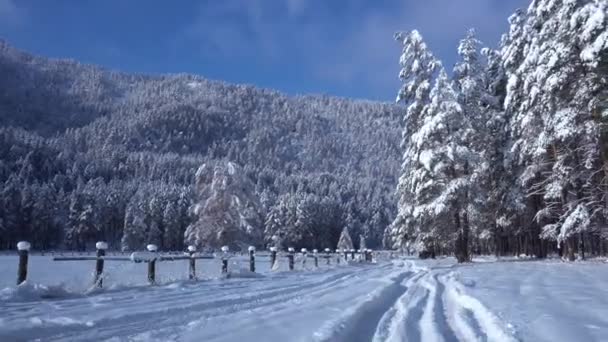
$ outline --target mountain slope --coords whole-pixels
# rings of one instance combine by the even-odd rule
[[[393,216],[393,191],[399,164],[400,108],[394,105],[324,96],[289,97],[271,90],[207,80],[193,75],[142,76],[114,72],[76,62],[35,57],[0,42],[0,73],[9,75],[0,82],[0,138],[4,143],[0,150],[0,181],[6,210],[0,211],[1,227],[6,232],[1,241],[4,247],[43,229],[51,242],[43,247],[62,245],[82,249],[99,237],[116,242],[131,222],[140,222],[138,240],[142,245],[154,239],[172,241],[165,248],[180,248],[182,244],[167,236],[181,235],[192,220],[187,210],[193,198],[194,172],[203,163],[214,160],[228,160],[241,166],[253,183],[265,214],[283,197],[295,196],[294,206],[303,201],[319,203],[318,209],[330,210],[323,225],[337,239],[326,244],[335,244],[343,225],[352,225],[350,233],[366,235],[372,246],[380,244],[382,231]],[[28,192],[44,191],[56,206],[47,210],[49,219],[35,217],[29,209]],[[307,225],[318,224],[319,214],[295,210],[282,220],[300,223],[293,228],[306,230],[304,217],[309,217]],[[163,210],[178,198],[183,198],[177,219],[164,218]],[[33,196],[31,206],[43,207],[41,196]],[[140,220],[125,219],[126,212],[145,216]],[[115,214],[111,220],[99,213],[107,211]],[[83,216],[82,211],[90,207],[92,214]],[[303,237],[298,243],[305,245],[310,241]],[[150,227],[161,231],[151,236]]]

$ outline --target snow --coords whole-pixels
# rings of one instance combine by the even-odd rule
[[[559,236],[558,237],[558,242],[565,241],[569,237],[574,234],[585,230],[590,224],[590,216],[588,210],[584,204],[579,204],[567,217],[561,227]]]
[[[29,251],[31,246],[29,242],[23,241],[19,241],[17,245],[17,249],[20,251],[27,250],[25,251]]]
[[[107,250],[108,248],[108,244],[105,242],[100,241],[95,244],[95,248],[98,250]]]
[[[146,247],[146,249],[150,252],[155,252],[159,249],[158,248],[156,245],[152,244],[148,244]]]
[[[143,262],[147,262],[155,260],[158,258],[158,254],[150,251],[148,252],[133,252],[130,256],[131,261],[137,263]]]
[[[0,340],[29,340],[62,341],[83,340],[120,341],[241,341],[245,339],[276,341],[526,341],[601,341],[608,333],[608,267],[597,261],[568,263],[551,260],[476,258],[472,264],[459,265],[451,258],[424,260],[405,258],[387,260],[387,253],[380,253],[377,264],[350,262],[314,268],[297,263],[295,272],[286,271],[285,255],[279,255],[280,271],[271,272],[268,260],[258,255],[258,274],[247,271],[247,255],[231,258],[230,277],[220,277],[220,260],[200,260],[196,270],[201,273],[198,281],[187,281],[187,262],[162,262],[157,266],[158,286],[147,286],[146,266],[125,262],[106,262],[105,288],[92,290],[74,285],[90,284],[94,262],[53,262],[49,256],[32,255],[30,262],[30,280],[18,286],[13,285],[17,264],[17,256],[0,256],[0,308]]]
[[[198,88],[202,86],[202,82],[192,81],[191,82],[187,82],[186,84],[189,88],[194,89]]]
[[[472,296],[487,304],[496,315],[510,322],[518,338],[527,341],[604,341],[608,335],[608,290],[605,285],[608,281],[608,270],[605,263],[591,262],[566,263],[558,261],[512,261],[506,262],[493,262],[478,264],[473,267],[459,267],[460,283],[472,282],[466,289]]]

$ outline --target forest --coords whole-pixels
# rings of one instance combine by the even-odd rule
[[[56,60],[30,55],[0,40],[0,181],[0,249],[13,249],[18,240],[31,240],[35,249],[89,249],[98,240],[108,241],[113,250],[136,250],[155,242],[163,250],[180,250],[188,243],[212,249],[227,244],[236,249],[252,244],[259,247],[335,248],[345,227],[357,247],[401,249],[427,256],[454,255],[463,263],[476,254],[547,256],[556,254],[571,259],[607,254],[608,183],[608,3],[602,0],[534,0],[527,10],[519,10],[510,17],[508,30],[494,49],[479,41],[474,29],[464,33],[458,48],[459,62],[449,71],[433,53],[419,31],[401,32],[394,36],[403,49],[395,70],[402,82],[395,104],[332,97],[324,95],[292,96],[247,85],[234,85],[185,74],[154,76],[116,72],[70,60]]]
[[[601,0],[573,1],[551,0],[534,0],[527,10],[519,10],[509,18],[510,28],[503,36],[497,49],[482,47],[473,29],[462,39],[458,48],[460,59],[449,76],[441,62],[435,57],[417,31],[396,34],[396,38],[403,46],[400,75],[403,85],[396,100],[406,106],[403,133],[403,162],[397,188],[398,215],[387,232],[388,245],[417,251],[426,256],[453,254],[461,262],[469,261],[472,254],[521,255],[544,257],[551,254],[573,259],[606,254],[608,203],[608,126],[608,2]]]
[[[277,92],[245,85],[232,85],[188,75],[145,76],[114,72],[68,60],[54,60],[30,55],[0,41],[0,148],[0,249],[13,249],[19,240],[30,240],[37,250],[60,249],[90,250],[98,239],[107,241],[112,249],[137,250],[155,242],[163,250],[181,250],[185,242],[213,248],[226,244],[236,247],[252,244],[263,248],[280,235],[282,244],[298,247],[319,248],[334,247],[344,226],[348,226],[357,243],[361,234],[370,246],[380,247],[384,231],[397,213],[394,193],[399,167],[400,108],[396,105],[338,98],[323,95],[288,97]],[[199,193],[197,175],[210,174],[209,182],[228,168],[238,173],[229,177],[246,189],[213,187],[213,193]],[[206,201],[225,199],[225,210],[198,211],[194,208]],[[202,225],[196,217],[205,214],[210,225]],[[320,231],[327,234],[313,242],[309,238]],[[235,203],[234,198],[249,199],[248,206]],[[213,224],[230,217],[231,224]],[[207,172],[196,173],[205,164]]]

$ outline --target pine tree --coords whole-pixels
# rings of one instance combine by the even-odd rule
[[[602,1],[574,2],[565,2],[553,0],[539,0],[530,5],[524,24],[517,25],[523,29],[523,42],[515,46],[527,53],[514,60],[508,58],[507,71],[509,82],[505,104],[507,111],[511,113],[511,130],[514,142],[515,161],[520,165],[519,177],[528,199],[527,206],[535,219],[533,225],[528,228],[532,235],[538,235],[542,224],[542,236],[566,244],[569,259],[574,257],[575,239],[580,243],[587,238],[583,235],[605,220],[598,199],[602,197],[596,189],[600,188],[601,157],[599,153],[600,137],[600,123],[592,114],[598,112],[597,96],[603,86],[602,76],[597,68],[601,59],[598,48],[606,45],[606,16],[595,16],[607,7]],[[575,225],[565,223],[579,222]]]
[[[403,247],[407,242],[422,238],[419,229],[423,229],[414,218],[412,198],[415,196],[413,178],[417,165],[418,156],[417,152],[418,148],[411,140],[412,135],[419,130],[423,123],[422,115],[430,101],[430,86],[433,78],[440,64],[428,49],[421,36],[417,31],[413,31],[408,34],[399,33],[396,38],[403,46],[403,52],[400,59],[401,70],[399,76],[403,84],[397,98],[397,102],[402,102],[408,105],[404,118],[404,125],[401,146],[404,150],[401,174],[397,188],[398,202],[398,214],[390,229],[389,235],[392,241],[392,247]],[[421,248],[429,248],[432,246],[426,245]]]
[[[179,221],[177,205],[172,201],[167,203],[163,212],[163,216],[162,221],[165,228],[165,243],[166,247],[172,250],[178,250],[182,249],[183,243],[183,236],[184,232],[181,226]]]
[[[128,251],[140,250],[144,248],[147,242],[147,234],[148,228],[145,222],[145,211],[138,194],[129,202],[126,209],[124,226],[123,235],[121,239],[121,250]]]
[[[354,249],[353,241],[352,240],[347,227],[344,227],[341,233],[337,246],[338,249],[346,250],[350,250]]]

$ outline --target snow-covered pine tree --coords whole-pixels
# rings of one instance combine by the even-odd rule
[[[359,249],[363,250],[366,249],[367,249],[367,245],[365,237],[363,234],[360,234],[359,239]]]
[[[404,103],[407,107],[404,117],[401,147],[404,151],[402,161],[401,174],[396,191],[398,198],[398,212],[394,221],[388,229],[388,239],[391,243],[389,247],[400,248],[405,246],[407,242],[417,240],[422,242],[420,249],[429,249],[433,246],[425,242],[421,229],[425,229],[414,217],[414,205],[415,187],[414,178],[418,165],[418,146],[412,142],[411,138],[414,133],[418,132],[423,123],[422,115],[430,100],[430,92],[431,84],[436,72],[440,66],[440,62],[431,53],[419,32],[415,30],[409,33],[398,33],[395,37],[403,46],[400,62],[401,69],[399,76],[403,84],[397,96],[397,103]]]
[[[284,248],[281,244],[283,240],[284,233],[282,230],[285,226],[285,221],[287,213],[287,209],[284,197],[280,197],[277,201],[269,210],[265,222],[265,228],[264,232],[265,240],[265,244],[267,247],[271,247]]]
[[[354,248],[353,242],[352,240],[347,227],[344,227],[341,233],[337,246],[338,249],[347,250],[355,249]]]
[[[145,213],[144,206],[141,202],[141,200],[137,194],[129,202],[126,209],[123,233],[121,240],[121,251],[130,251],[141,250],[147,242],[146,240],[148,227],[145,222]]]
[[[460,42],[458,49],[460,59],[455,65],[453,75],[455,90],[464,115],[470,123],[472,129],[468,147],[480,158],[477,162],[470,165],[471,172],[476,178],[470,180],[475,183],[476,191],[470,193],[469,200],[466,210],[471,230],[471,240],[468,244],[473,244],[479,249],[478,239],[482,238],[486,240],[490,236],[488,229],[492,214],[487,200],[491,191],[489,182],[490,172],[489,161],[491,150],[488,148],[496,138],[491,130],[492,118],[493,113],[490,108],[495,105],[495,98],[488,93],[485,70],[480,53],[481,42],[477,39],[475,30],[471,28]]]
[[[505,107],[511,118],[510,128],[514,145],[512,149],[519,171],[519,179],[528,199],[526,204],[535,221],[525,219],[521,221],[534,223],[526,228],[526,234],[538,235],[542,224],[542,236],[565,244],[569,258],[573,259],[577,239],[581,245],[605,218],[602,202],[603,191],[599,191],[603,177],[602,160],[600,150],[600,131],[601,119],[593,114],[599,112],[598,96],[605,87],[605,79],[598,67],[606,58],[602,51],[606,50],[608,39],[605,0],[583,1],[540,0],[532,3],[522,24],[517,25],[517,32],[522,32],[504,52],[507,74],[509,79]]]
[[[170,200],[166,205],[163,214],[162,222],[165,229],[164,231],[165,235],[164,238],[166,246],[171,249],[176,250],[182,249],[183,243],[183,236],[184,232],[179,219],[179,214],[176,203]]]
[[[198,201],[194,210],[197,220],[188,227],[185,233],[187,242],[200,246],[217,248],[226,245],[230,246],[234,249],[243,249],[250,245],[258,246],[262,244],[263,233],[262,220],[259,202],[254,192],[254,185],[244,172],[242,168],[231,162],[217,162],[201,165],[196,174],[196,181],[198,193]]]
[[[470,260],[469,247],[470,223],[469,212],[472,194],[475,187],[476,170],[480,159],[478,154],[471,147],[475,136],[472,124],[459,103],[457,94],[445,71],[441,69],[431,93],[431,102],[425,109],[423,125],[412,136],[411,141],[416,153],[416,169],[412,171],[413,199],[413,218],[421,230],[417,240],[418,244],[449,248],[454,241],[454,252],[459,262],[464,262]]]
[[[156,244],[162,251],[165,248],[164,243],[165,228],[163,224],[163,206],[161,198],[164,194],[152,193],[152,198],[149,200],[147,208],[147,219],[149,228],[147,234],[147,239],[146,243]]]
[[[91,242],[95,239],[97,231],[95,216],[93,205],[93,198],[81,188],[75,190],[70,198],[68,224],[68,228],[66,234],[66,238],[71,247],[80,250],[85,250],[87,242]]]

